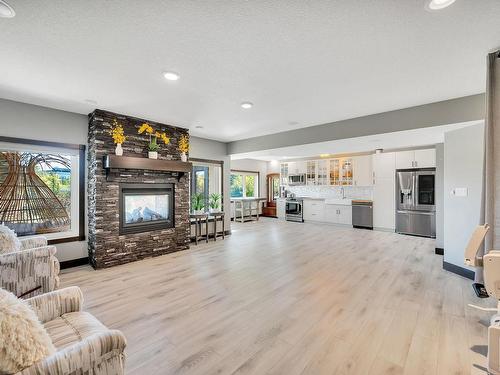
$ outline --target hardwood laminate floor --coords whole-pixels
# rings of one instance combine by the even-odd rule
[[[434,254],[434,241],[429,239],[321,224],[295,223],[263,218],[257,222],[232,224],[233,234],[224,240],[191,246],[190,250],[98,271],[86,266],[62,271],[62,286],[79,285],[85,296],[84,308],[111,328],[122,330],[128,339],[126,368],[128,374],[364,374],[446,375],[453,374],[485,374],[488,314],[468,308],[468,303],[493,306],[495,302],[476,299],[468,280],[442,270],[442,257]]]

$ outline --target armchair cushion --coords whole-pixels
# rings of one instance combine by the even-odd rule
[[[68,313],[78,312],[81,311],[83,302],[83,295],[79,287],[73,286],[54,291],[30,298],[26,301],[35,312],[42,323],[46,323],[50,321],[58,318]]]
[[[0,225],[0,254],[12,252],[20,250],[22,246],[14,231],[4,225]]]
[[[5,290],[0,288],[0,373],[5,374],[12,374],[32,365],[37,362],[55,353],[55,348],[47,332],[38,319],[35,313],[26,302],[19,299],[11,293]]]

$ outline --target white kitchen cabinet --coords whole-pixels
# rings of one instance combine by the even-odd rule
[[[389,152],[387,153],[381,153],[373,155],[373,175],[374,179],[381,178],[390,178],[394,179],[395,175],[395,152]]]
[[[421,150],[402,151],[396,153],[396,169],[428,168],[436,166],[436,162],[435,149],[425,149]]]
[[[373,224],[375,228],[394,230],[395,228],[395,180],[396,158],[395,153],[381,153],[373,155],[373,174],[374,178],[373,195]]]
[[[353,186],[373,186],[373,179],[372,172],[373,174],[372,159],[372,155],[364,155],[360,156],[353,157]]]
[[[302,174],[306,174],[307,172],[307,162],[305,161],[300,161],[296,162],[296,168],[297,172],[295,173]]]
[[[289,175],[293,175],[298,174],[297,162],[288,162],[288,173]]]
[[[373,224],[375,228],[395,230],[395,179],[375,179],[375,183],[373,191]]]
[[[317,221],[321,222],[324,221],[324,209],[325,205],[323,200],[311,200],[307,199],[303,201],[303,217],[305,221]]]
[[[411,151],[406,151],[396,152],[395,158],[396,162],[396,169],[405,169],[416,168],[414,167],[415,157],[415,153],[412,149]]]
[[[318,160],[317,163],[317,184],[320,185],[329,185],[329,178],[328,167],[329,165],[328,160]]]
[[[306,185],[316,185],[317,183],[317,161],[315,160],[311,160],[306,162]]]
[[[286,213],[286,200],[283,198],[278,198],[277,201],[276,208],[277,206],[277,217],[280,219],[285,219]]]
[[[418,168],[427,168],[436,167],[436,154],[435,149],[425,149],[421,150],[415,150],[415,167]]]
[[[338,224],[352,225],[352,206],[348,205],[325,204],[325,213],[324,215],[325,219],[324,221],[329,223]]]

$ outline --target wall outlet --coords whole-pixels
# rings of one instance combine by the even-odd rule
[[[468,188],[453,188],[451,194],[457,197],[464,197],[468,196]]]

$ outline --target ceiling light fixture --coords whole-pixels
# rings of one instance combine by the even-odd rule
[[[242,102],[241,105],[242,108],[245,109],[249,109],[253,107],[253,103],[249,102]]]
[[[435,10],[440,10],[445,8],[453,4],[456,0],[429,0],[427,4],[427,9],[432,11]]]
[[[163,73],[164,78],[171,81],[175,81],[179,80],[180,77],[179,74],[176,73],[171,71],[168,71]]]
[[[327,153],[325,154],[320,154],[321,159],[322,158],[326,158],[330,156],[331,155]]]
[[[202,129],[205,127],[198,125],[194,127],[197,129]]]
[[[3,18],[13,18],[16,14],[13,8],[3,0],[0,0],[0,17]]]

